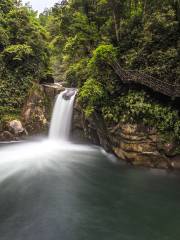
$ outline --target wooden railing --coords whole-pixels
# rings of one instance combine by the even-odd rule
[[[180,97],[180,82],[179,78],[174,84],[169,83],[167,80],[161,80],[139,71],[126,70],[121,67],[118,62],[114,62],[110,64],[116,73],[124,83],[133,82],[143,85],[144,85],[150,88],[154,91],[164,94],[164,95],[176,98]]]

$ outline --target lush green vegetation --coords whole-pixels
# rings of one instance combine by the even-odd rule
[[[19,1],[9,0],[1,0],[0,3],[0,122],[10,118],[19,117],[21,109],[29,90],[34,82],[38,82],[41,77],[48,71],[49,63],[49,51],[47,42],[48,34],[40,24],[36,16],[36,13],[32,11],[32,9],[27,7],[23,7]]]
[[[180,122],[179,111],[173,99],[158,94],[158,97],[150,90],[142,86],[124,85],[112,67],[112,62],[117,62],[126,70],[138,70],[152,76],[156,79],[166,80],[169,84],[180,83],[180,0],[76,0],[62,1],[42,14],[38,18],[31,8],[23,7],[19,1],[9,0],[1,0],[0,9],[0,119],[19,112],[29,89],[33,81],[37,81],[46,75],[51,65],[56,81],[66,81],[69,86],[80,88],[78,100],[83,106],[86,116],[90,116],[95,111],[99,112],[110,125],[119,122],[143,123],[149,126],[155,126],[158,131],[164,134],[172,134],[176,139],[180,139]]]
[[[79,99],[87,116],[91,115],[95,111],[101,113],[109,124],[114,124],[120,121],[124,122],[143,123],[149,126],[155,126],[162,134],[170,134],[179,139],[180,137],[180,120],[178,110],[171,99],[158,96],[145,88],[129,85],[124,85],[111,67],[111,62],[116,61],[124,68],[130,70],[139,70],[158,79],[165,80],[170,84],[180,82],[180,4],[179,0],[124,0],[98,0],[94,1],[88,0],[75,0],[73,1],[64,1],[40,16],[41,21],[44,23],[51,36],[51,48],[53,53],[52,63],[56,78],[68,82],[68,85],[74,86],[80,88]]]

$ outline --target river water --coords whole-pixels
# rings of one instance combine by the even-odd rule
[[[118,161],[113,157],[106,154],[101,149],[94,146],[81,146],[59,141],[55,142],[49,140],[32,143],[19,144],[15,146],[0,147],[0,240],[107,240],[180,240],[180,175],[159,170],[138,169],[125,165]]]

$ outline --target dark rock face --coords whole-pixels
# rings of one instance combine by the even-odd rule
[[[73,140],[77,140],[80,142],[88,142],[96,145],[100,145],[103,146],[106,151],[111,152],[112,152],[112,149],[108,138],[108,134],[106,132],[106,128],[104,124],[104,122],[101,118],[101,117],[96,114],[92,118],[86,119],[84,114],[79,104],[75,101],[73,117],[72,124],[72,136]]]
[[[115,126],[111,127],[107,126],[103,119],[97,113],[90,118],[86,119],[80,106],[76,101],[74,108],[74,114],[72,128],[72,134],[75,139],[80,138],[84,140],[88,141],[94,144],[100,145],[108,152],[112,152],[119,158],[133,165],[140,166],[150,167],[154,168],[175,169],[180,169],[180,156],[177,151],[178,146],[172,143],[164,143],[157,133],[155,129],[151,129],[147,127],[141,125],[131,124],[119,124]]]
[[[46,103],[45,96],[43,88],[39,87],[37,88],[39,89],[35,89],[32,93],[27,100],[27,101],[24,106],[22,113],[22,117],[24,125],[30,135],[39,134],[43,132],[47,131],[48,127],[48,122],[46,112]]]

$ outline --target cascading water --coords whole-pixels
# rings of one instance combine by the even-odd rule
[[[70,89],[66,89],[66,90],[60,93],[57,98],[56,101],[53,112],[52,117],[49,134],[50,139],[55,139],[68,140],[69,134],[70,134],[71,122],[73,110],[73,106],[76,93],[76,90]]]
[[[0,147],[0,240],[76,240],[89,239],[97,240],[101,239],[106,240],[129,239],[137,240],[141,239],[152,240],[156,239],[167,240],[179,240],[180,233],[179,222],[180,217],[179,208],[180,197],[179,188],[179,177],[160,172],[156,170],[154,173],[144,169],[137,170],[117,164],[115,168],[114,162],[108,161],[106,155],[97,147],[74,144],[67,141],[69,136],[73,106],[76,90],[67,89],[59,95],[55,104],[50,129],[49,138],[41,141],[27,142],[5,147]]]

